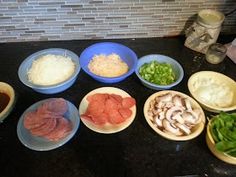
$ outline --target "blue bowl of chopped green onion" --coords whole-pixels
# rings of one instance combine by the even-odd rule
[[[155,54],[152,54],[141,57],[138,61],[137,66],[135,70],[135,72],[138,78],[139,78],[143,85],[151,89],[158,90],[162,90],[169,89],[175,86],[180,83],[183,78],[184,74],[184,72],[182,66],[175,60],[169,57],[164,55]]]

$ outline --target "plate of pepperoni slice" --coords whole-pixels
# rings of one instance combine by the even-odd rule
[[[81,102],[79,106],[79,113],[82,121],[84,125],[95,132],[107,134],[114,133],[124,130],[126,128],[133,122],[136,115],[136,103],[135,99],[126,92],[118,88],[112,87],[102,87],[94,90],[85,95]]]
[[[18,122],[17,129],[17,133],[18,137],[22,144],[29,148],[33,150],[40,151],[46,151],[54,149],[59,147],[63,145],[71,139],[77,131],[80,124],[80,120],[78,111],[76,107],[70,102],[62,98],[52,98],[48,99],[42,100],[32,105],[23,113]]]

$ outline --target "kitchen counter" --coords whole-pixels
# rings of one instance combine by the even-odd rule
[[[12,43],[0,44],[0,81],[6,82],[13,86],[17,94],[17,102],[12,112],[0,126],[0,159],[1,177],[8,177],[18,176],[31,177],[170,177],[186,175],[197,175],[200,177],[236,177],[236,167],[219,160],[211,153],[206,144],[205,137],[205,129],[200,136],[192,140],[184,142],[177,142],[168,140],[161,137],[150,128],[145,119],[143,113],[143,106],[146,99],[152,94],[156,92],[143,86],[134,73],[124,81],[114,84],[108,84],[100,83],[94,80],[81,70],[76,81],[72,87],[61,93],[50,95],[46,95],[35,92],[21,83],[18,77],[17,72],[19,66],[24,59],[31,54],[37,51],[48,48],[63,48],[68,49],[74,52],[78,55],[87,47],[99,41],[93,40],[81,41],[30,42],[24,43]],[[17,136],[16,129],[18,121],[22,113],[31,105],[40,100],[52,97],[62,97],[72,102],[78,108],[81,100],[89,91],[104,86],[111,86],[123,89],[136,99],[137,103],[137,114],[133,123],[126,129],[118,133],[112,134],[102,134],[96,133],[87,128],[82,122],[75,136],[67,143],[61,147],[50,151],[40,152],[31,150],[21,144]],[[184,68],[185,77],[181,83],[172,89],[188,94],[187,82],[189,77],[195,72],[203,70],[211,70],[220,72],[236,80],[236,65],[227,57],[222,64],[212,65],[206,62],[203,55],[184,47],[184,37],[174,37],[172,38],[132,39],[112,40],[105,40],[122,43],[135,51],[138,57],[153,53],[164,54],[176,59]],[[232,42],[233,36],[221,37],[219,38],[222,43]],[[207,111],[205,115],[211,115]]]

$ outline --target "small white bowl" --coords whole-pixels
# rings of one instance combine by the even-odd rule
[[[9,101],[6,106],[2,111],[1,113],[0,111],[0,123],[9,115],[12,110],[13,109],[16,98],[15,97],[15,92],[13,88],[8,84],[3,82],[0,82],[0,92],[3,93],[4,93],[9,96]]]
[[[225,111],[223,112],[231,111],[236,109],[236,82],[230,78],[220,73],[211,71],[201,71],[194,74],[189,78],[188,83],[188,88],[191,94],[201,105],[205,110],[212,112],[216,112]],[[222,101],[223,106],[219,105],[220,101],[221,99]],[[220,88],[222,88],[222,93],[217,90]],[[213,92],[216,87],[217,93],[213,93]],[[223,95],[216,97],[216,96],[216,94],[221,94]],[[225,91],[229,89],[229,93]],[[216,99],[212,99],[214,98],[218,98]]]
[[[143,112],[144,110],[144,115],[147,122],[152,129],[161,136],[167,139],[177,141],[185,141],[193,139],[200,135],[203,130],[204,130],[205,122],[205,115],[202,109],[198,103],[192,98],[185,94],[180,92],[170,90],[166,90],[164,91],[160,91],[153,94],[147,99],[144,105]],[[152,117],[148,114],[148,110],[150,105],[150,102],[156,98],[156,97],[161,96],[168,94],[169,93],[181,96],[181,98],[186,98],[191,101],[190,102],[193,108],[196,108],[200,110],[200,119],[202,120],[191,129],[191,133],[189,135],[177,136],[173,134],[168,133],[163,131],[155,125],[152,121]]]

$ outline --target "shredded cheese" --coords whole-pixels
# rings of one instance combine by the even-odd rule
[[[43,56],[35,60],[32,65],[28,72],[28,77],[29,81],[35,84],[45,86],[57,84],[66,80],[74,73],[75,69],[75,64],[72,60],[71,58],[59,55],[55,55],[50,54]]]
[[[107,77],[117,77],[122,75],[129,71],[128,70],[128,65],[123,61],[122,60],[119,55],[115,54],[108,55],[108,56],[102,54],[100,55],[95,55],[90,62],[88,66],[89,70],[93,73],[100,76]]]

